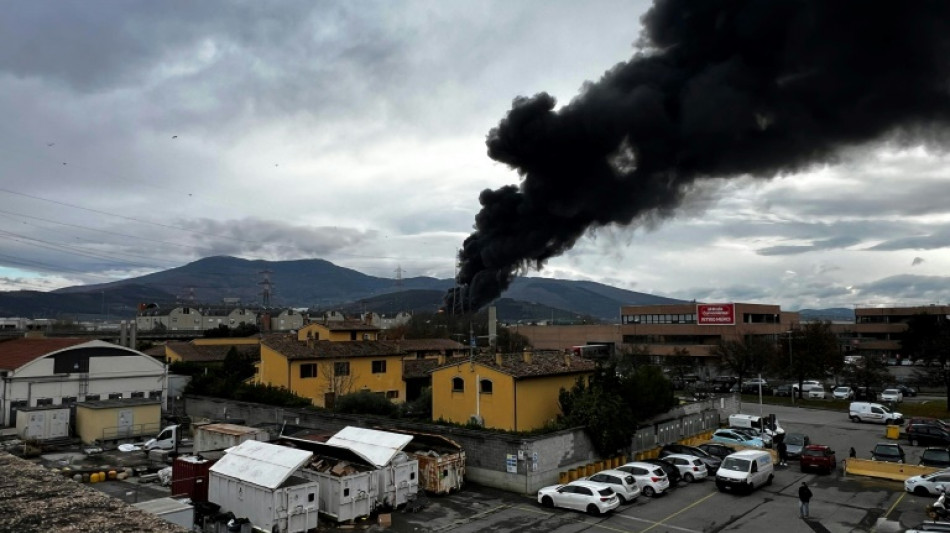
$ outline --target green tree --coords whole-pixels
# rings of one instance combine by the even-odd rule
[[[907,328],[900,337],[903,356],[915,359],[922,359],[927,363],[938,362],[939,364],[935,370],[941,374],[942,380],[947,392],[946,402],[948,410],[950,410],[950,372],[946,368],[950,360],[950,321],[945,315],[917,314],[908,319]]]
[[[398,411],[398,407],[383,395],[366,390],[360,390],[360,391],[339,396],[335,399],[333,411],[348,414],[368,414],[391,417],[395,415]]]
[[[619,382],[614,365],[599,366],[590,380],[589,386],[585,385],[583,378],[579,378],[571,390],[561,389],[559,396],[559,401],[562,412],[561,423],[568,426],[585,426],[593,444],[598,453],[604,456],[612,455],[629,447],[631,436],[636,426],[632,410],[619,392]]]
[[[740,390],[746,378],[754,376],[761,373],[768,367],[770,362],[775,357],[775,346],[769,341],[760,336],[747,336],[737,340],[728,340],[722,341],[711,350],[712,355],[718,356],[720,367],[730,372],[737,377]]]
[[[236,381],[243,381],[255,375],[256,371],[253,357],[249,354],[238,351],[236,347],[231,346],[226,355],[222,365],[222,373],[225,379]]]
[[[830,322],[820,322],[808,323],[801,327],[794,328],[788,333],[787,344],[783,344],[783,355],[778,364],[784,364],[784,357],[788,357],[788,373],[798,384],[797,397],[802,398],[802,388],[804,380],[814,378],[821,379],[836,368],[843,368],[844,355],[838,343],[837,336],[831,331]]]

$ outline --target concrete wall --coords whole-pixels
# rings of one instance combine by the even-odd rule
[[[284,424],[334,433],[347,426],[353,426],[377,429],[398,428],[442,435],[457,442],[466,452],[466,481],[521,494],[532,494],[542,487],[560,482],[560,473],[608,458],[598,456],[587,433],[580,427],[537,436],[524,436],[389,419],[365,415],[344,415],[308,409],[290,409],[207,397],[187,396],[184,401],[187,414],[192,418],[241,419],[249,426],[272,424],[278,427]],[[637,429],[631,444],[631,454],[683,439],[718,427],[719,422],[737,410],[736,396],[728,396],[679,407]],[[508,471],[509,455],[513,458],[514,473]]]

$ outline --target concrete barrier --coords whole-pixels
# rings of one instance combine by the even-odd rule
[[[935,472],[941,469],[935,467],[919,466],[900,463],[851,458],[845,460],[845,474],[856,475],[900,481],[904,481],[910,477]]]

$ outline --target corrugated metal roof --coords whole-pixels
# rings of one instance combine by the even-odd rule
[[[298,469],[307,462],[312,455],[312,452],[256,441],[246,441],[228,450],[227,454],[211,467],[210,471],[244,481],[273,490],[278,487]]]
[[[336,434],[326,442],[331,445],[347,447],[365,457],[378,467],[386,466],[399,451],[400,451],[412,440],[412,436],[363,428],[348,426]]]

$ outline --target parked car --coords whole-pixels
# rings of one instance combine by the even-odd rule
[[[697,447],[711,455],[721,459],[737,451],[737,449],[722,443],[705,443],[697,446]]]
[[[915,424],[911,423],[906,426],[905,431],[908,441],[912,446],[923,445],[941,445],[946,446],[950,445],[950,431],[940,426],[926,423],[920,424]]]
[[[950,533],[950,522],[937,520],[925,520],[916,526],[909,529],[904,530],[904,533],[933,533],[935,532]]]
[[[936,426],[950,432],[950,424],[940,419],[929,417],[913,417],[908,419],[906,424],[905,433],[908,432],[911,425],[927,425]]]
[[[791,397],[791,384],[785,384],[777,387],[773,388],[773,395],[780,397]]]
[[[652,498],[662,494],[668,491],[670,487],[670,481],[664,470],[659,466],[648,463],[635,461],[620,466],[615,469],[631,474],[636,480],[641,492],[644,496]]]
[[[651,459],[643,459],[641,462],[652,464],[661,467],[667,476],[670,483],[670,489],[674,489],[679,485],[682,480],[682,476],[678,468],[662,459],[656,458]]]
[[[761,438],[749,437],[735,430],[729,429],[719,429],[714,432],[711,439],[713,441],[750,447],[764,448],[765,446]]]
[[[545,507],[560,507],[588,512],[593,515],[599,515],[613,510],[619,506],[619,498],[612,488],[608,485],[587,480],[576,480],[567,484],[555,485],[542,488],[537,493],[538,502]]]
[[[738,428],[732,427],[731,430],[742,434],[750,438],[757,438],[763,441],[764,447],[771,448],[773,445],[773,437],[768,434],[758,430],[750,428]]]
[[[809,470],[816,470],[830,473],[835,470],[837,463],[835,452],[828,445],[810,444],[803,448],[800,458],[800,468],[802,472]]]
[[[857,387],[855,390],[855,395],[854,400],[861,401],[870,402],[877,401],[878,397],[878,393],[875,389],[868,387]]]
[[[634,477],[629,473],[617,470],[609,469],[597,473],[587,478],[588,480],[610,486],[618,496],[621,504],[635,501],[640,496],[640,489]]]
[[[689,455],[673,454],[667,456],[661,460],[668,462],[678,469],[683,479],[688,483],[704,480],[708,476],[708,472],[703,462],[697,456]]]
[[[816,380],[804,380],[801,384],[803,397],[809,389],[814,386],[821,386],[820,381]],[[793,392],[797,393],[799,386],[799,382],[793,382],[791,385]]]
[[[839,386],[834,389],[832,394],[834,399],[841,399],[850,400],[854,398],[855,394],[854,390],[849,386]]]
[[[941,468],[946,468],[950,467],[950,450],[944,447],[933,447],[925,449],[922,453],[918,464],[922,466],[936,467]]]
[[[800,457],[804,448],[810,444],[810,438],[805,433],[786,433],[784,437],[784,441],[786,445],[786,450],[788,459],[798,460]]]
[[[936,472],[920,475],[910,477],[906,479],[904,485],[905,491],[912,493],[919,496],[938,496],[941,488],[950,488],[950,470],[942,470]]]
[[[680,454],[693,455],[698,457],[706,464],[707,470],[710,475],[714,475],[722,463],[720,458],[710,454],[699,447],[674,443],[662,446],[658,456],[661,458],[671,454]]]
[[[911,386],[903,384],[898,384],[893,387],[900,391],[904,398],[917,396],[917,389]]]
[[[823,386],[819,385],[813,385],[806,389],[807,393],[807,398],[814,399],[826,399],[826,391]]]
[[[894,388],[890,388],[882,391],[879,397],[881,402],[894,403],[898,403],[902,402],[903,398],[902,393],[898,389]]]
[[[872,460],[887,461],[891,462],[904,463],[905,461],[905,454],[901,445],[896,443],[878,443],[871,452],[872,456]]]

